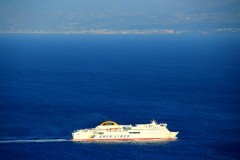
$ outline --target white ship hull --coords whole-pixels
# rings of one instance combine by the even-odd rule
[[[128,125],[119,125],[114,122],[110,121],[108,121],[103,123],[95,128],[78,130],[72,133],[73,139],[71,140],[76,141],[99,141],[104,140],[121,141],[138,140],[136,141],[149,140],[170,140],[178,138],[175,136],[180,132],[171,132],[166,128],[167,124],[156,124],[155,120],[152,123],[148,124],[137,124],[136,126]],[[104,125],[104,123],[108,123],[112,125]]]

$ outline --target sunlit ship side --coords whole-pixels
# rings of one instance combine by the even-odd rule
[[[83,129],[77,130],[72,133],[72,140],[75,141],[98,141],[105,140],[120,141],[135,140],[139,141],[144,140],[172,140],[177,138],[176,135],[180,132],[170,132],[167,128],[167,124],[163,123],[158,124],[154,119],[151,123],[147,124],[137,124],[133,126],[131,125],[119,125],[115,122],[111,121],[106,121],[97,126],[97,127],[89,129]]]

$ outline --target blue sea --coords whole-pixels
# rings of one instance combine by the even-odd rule
[[[57,159],[72,160],[76,159],[91,160],[116,160],[121,159],[128,160],[180,160],[187,159],[191,160],[210,159],[229,160],[240,159],[240,36],[224,34],[207,35],[87,35],[1,34],[0,39],[0,160],[21,160],[29,159],[44,160]],[[87,143],[82,143],[69,141],[74,130],[94,127],[106,120],[111,120],[121,124],[148,123],[154,119],[161,123],[167,123],[170,131],[180,131],[177,141],[157,142]]]

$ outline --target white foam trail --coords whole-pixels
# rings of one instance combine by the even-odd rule
[[[67,139],[38,139],[28,140],[24,139],[26,140],[2,140],[1,139],[0,144],[3,143],[42,143],[57,142],[62,142],[71,141]]]

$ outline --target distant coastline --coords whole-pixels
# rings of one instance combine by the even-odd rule
[[[14,30],[0,31],[0,34],[114,34],[127,34],[125,35],[137,34],[141,35],[148,34],[176,34],[193,33],[206,34],[225,33],[240,33],[240,28],[216,28],[218,29],[199,30],[185,30],[165,29],[149,29],[145,30],[141,29],[119,30],[109,29],[90,29],[74,31],[58,31],[38,30]]]

